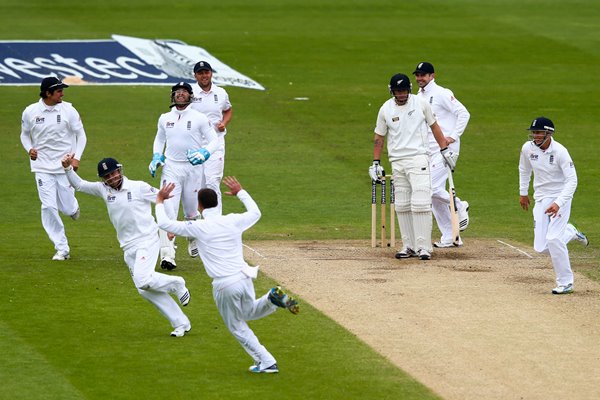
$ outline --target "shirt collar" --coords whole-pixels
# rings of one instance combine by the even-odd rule
[[[57,103],[56,105],[52,106],[47,105],[40,97],[39,104],[42,111],[52,112],[55,111],[59,111],[62,103]]]
[[[420,92],[423,93],[427,93],[433,91],[437,86],[436,82],[435,84],[435,79],[432,79],[424,88],[420,88]]]
[[[211,218],[217,216],[221,215],[220,214],[217,207],[211,207],[213,208],[208,208],[203,210],[202,213],[203,218]]]

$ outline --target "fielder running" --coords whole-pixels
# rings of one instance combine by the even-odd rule
[[[104,182],[89,182],[80,178],[73,169],[73,153],[66,155],[62,160],[62,165],[69,181],[76,190],[102,198],[106,204],[109,217],[116,231],[120,245],[124,252],[124,259],[129,268],[134,283],[140,295],[155,306],[169,321],[174,329],[170,336],[181,337],[191,329],[190,321],[170,295],[175,293],[184,307],[189,303],[190,295],[183,278],[154,272],[159,250],[158,227],[153,217],[151,204],[155,202],[157,190],[144,182],[130,180],[122,175],[122,166],[114,158],[105,158],[98,163],[98,175]]]
[[[40,100],[28,106],[22,114],[20,139],[23,146],[29,155],[31,171],[34,173],[41,205],[41,214],[42,224],[48,236],[53,243],[56,251],[51,260],[62,261],[70,258],[70,249],[63,224],[59,212],[69,216],[74,220],[78,219],[80,214],[79,205],[75,196],[73,188],[69,185],[61,164],[62,157],[67,153],[74,152],[73,167],[77,169],[87,141],[86,135],[78,112],[70,103],[62,101],[63,91],[68,86],[55,77],[47,77],[42,80],[40,88]]]
[[[530,139],[522,146],[519,164],[519,181],[520,205],[524,210],[528,210],[530,205],[529,192],[529,186],[532,172],[534,176],[533,184],[535,205],[533,209],[534,229],[534,250],[540,253],[550,254],[556,278],[556,287],[552,290],[552,294],[565,294],[573,292],[574,277],[571,267],[567,245],[571,240],[576,240],[587,246],[589,242],[586,236],[573,225],[569,223],[572,199],[577,186],[577,177],[575,167],[569,153],[565,147],[552,138],[555,130],[553,122],[545,117],[537,117],[528,129],[530,133]]]
[[[403,243],[403,248],[396,253],[396,258],[418,257],[422,260],[430,260],[432,251],[431,236],[432,232],[431,183],[427,126],[430,126],[434,136],[440,147],[444,159],[453,170],[455,166],[455,156],[447,146],[447,139],[437,123],[430,105],[419,97],[411,95],[412,84],[405,74],[396,74],[390,79],[389,90],[392,97],[381,106],[377,118],[374,138],[373,163],[369,170],[369,174],[372,180],[384,179],[385,173],[379,161],[386,135],[388,156],[391,163],[395,192],[395,207]]]
[[[440,127],[446,136],[449,149],[458,157],[460,150],[460,139],[470,119],[470,114],[462,103],[455,98],[452,91],[439,85],[435,81],[435,74],[433,65],[427,62],[420,62],[413,73],[420,89],[417,95],[430,104]],[[429,142],[431,157],[432,198],[432,211],[441,234],[441,240],[434,243],[434,247],[443,248],[454,246],[450,209],[450,196],[446,188],[446,183],[448,179],[448,170],[440,152],[440,148],[429,128]],[[459,219],[460,231],[464,231],[469,223],[469,204],[465,201],[461,201],[457,196],[456,203]],[[458,244],[462,246],[462,239],[459,238]]]
[[[259,341],[246,322],[264,317],[276,311],[277,307],[286,308],[296,315],[299,311],[298,302],[288,295],[279,287],[273,288],[259,299],[255,299],[255,290],[252,280],[257,277],[259,267],[251,267],[244,261],[242,243],[242,234],[259,220],[261,214],[257,205],[234,177],[227,177],[222,181],[230,190],[224,194],[239,197],[246,209],[246,213],[221,215],[217,207],[218,197],[215,191],[209,188],[201,189],[198,194],[198,205],[204,219],[193,221],[174,221],[168,217],[163,202],[170,197],[175,184],[168,184],[159,191],[157,198],[156,215],[159,226],[163,229],[181,236],[197,238],[200,256],[207,274],[213,279],[213,297],[217,307],[228,329],[255,362],[248,370],[255,373],[277,373],[278,369],[276,360]]]
[[[171,87],[171,111],[161,115],[158,121],[158,128],[153,145],[153,157],[149,167],[150,174],[154,177],[159,166],[163,166],[161,180],[163,186],[168,183],[177,183],[176,188],[171,199],[167,203],[167,211],[170,218],[177,219],[179,207],[181,201],[185,220],[192,220],[199,217],[197,203],[197,192],[202,186],[202,165],[219,148],[220,143],[216,133],[205,115],[189,107],[193,92],[191,87],[188,83],[180,82]],[[174,236],[160,230],[161,247],[160,252],[162,268],[170,270],[176,268]],[[191,241],[188,245],[188,251],[191,257],[197,257],[197,245]],[[189,153],[190,148],[195,151]]]
[[[229,99],[228,93],[222,88],[216,85],[212,81],[212,76],[213,70],[210,64],[205,61],[199,61],[194,67],[194,75],[197,83],[193,85],[193,97],[192,108],[206,115],[209,119],[214,129],[217,131],[220,145],[216,152],[205,164],[202,172],[203,176],[202,187],[208,187],[212,189],[217,193],[219,202],[217,207],[220,213],[222,210],[220,184],[224,171],[225,145],[225,135],[228,133],[226,128],[232,117],[232,106]]]

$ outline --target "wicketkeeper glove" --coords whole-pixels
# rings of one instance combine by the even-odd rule
[[[149,165],[149,171],[152,177],[155,177],[156,172],[158,168],[159,167],[164,165],[165,158],[163,154],[159,153],[154,153],[153,156],[152,160]]]
[[[197,150],[188,149],[187,152],[187,158],[189,162],[193,165],[200,165],[202,164],[209,159],[210,155],[209,151],[204,148],[201,148]]]
[[[383,168],[380,164],[380,160],[373,160],[373,164],[369,168],[369,174],[372,180],[379,181],[384,177],[385,177],[385,172]]]
[[[447,147],[443,149],[441,149],[441,153],[447,166],[449,166],[452,172],[454,172],[454,171],[459,154],[452,151]]]

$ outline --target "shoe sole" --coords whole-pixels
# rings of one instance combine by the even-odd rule
[[[168,270],[170,271],[176,269],[176,265],[168,261],[164,260],[162,260],[160,265],[162,269]]]

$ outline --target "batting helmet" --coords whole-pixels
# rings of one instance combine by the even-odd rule
[[[118,161],[113,158],[103,158],[98,164],[98,175],[99,177],[103,177],[109,174],[114,171],[122,168],[122,166]]]
[[[389,87],[390,91],[400,90],[399,91],[407,90],[410,92],[412,89],[412,84],[409,78],[405,74],[399,73],[391,77]]]
[[[178,89],[182,89],[186,90],[191,96],[193,94],[193,90],[190,84],[186,82],[178,82],[178,83],[173,86],[172,85],[171,92],[173,93],[177,91]]]
[[[545,131],[549,133],[554,133],[554,125],[552,121],[548,118],[542,116],[537,118],[533,120],[530,126],[527,130],[532,131]]]

